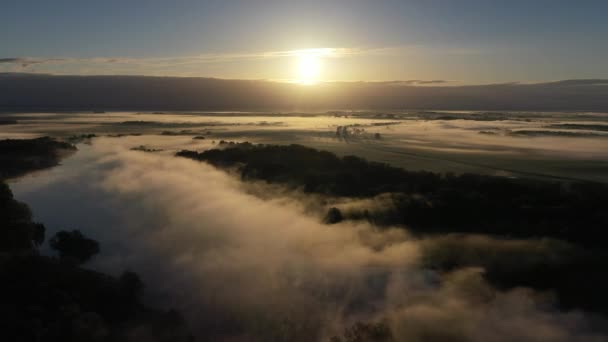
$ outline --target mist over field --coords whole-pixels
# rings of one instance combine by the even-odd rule
[[[344,154],[354,154],[417,170],[431,163],[442,172],[473,170],[503,177],[548,179],[591,178],[602,180],[608,140],[602,136],[574,137],[517,137],[508,133],[518,129],[541,129],[557,122],[590,122],[599,127],[605,118],[602,114],[540,114],[513,114],[533,120],[484,121],[467,119],[472,113],[406,114],[384,118],[369,113],[339,118],[332,114],[262,116],[243,114],[174,115],[141,113],[63,114],[44,113],[12,115],[19,123],[6,126],[6,138],[49,134],[77,142],[79,151],[56,167],[10,182],[16,197],[31,206],[36,220],[44,222],[50,232],[78,228],[101,243],[102,251],[88,266],[115,275],[126,269],[137,271],[146,285],[145,301],[153,305],[180,310],[196,338],[220,341],[325,341],[362,329],[358,324],[383,324],[395,341],[603,341],[605,336],[603,316],[577,308],[560,309],[558,297],[550,290],[535,290],[525,286],[498,288],[487,281],[485,267],[526,267],[537,264],[566,265],[570,254],[578,252],[578,246],[548,238],[517,239],[473,234],[414,235],[405,226],[381,227],[364,220],[346,220],[330,226],[322,221],[329,207],[338,207],[345,215],[360,210],[383,210],[392,204],[384,196],[364,199],[321,195],[265,182],[244,182],[234,173],[192,160],[175,157],[173,153],[185,149],[201,151],[225,147],[219,143],[222,139],[282,144],[287,140]],[[458,266],[447,271],[428,266],[442,260],[454,260]],[[542,172],[528,174],[525,164],[548,165]],[[584,173],[570,169],[582,162],[590,166]],[[459,115],[464,117],[433,119],[437,115]],[[489,154],[505,158],[486,159]],[[497,134],[479,134],[487,129]]]
[[[608,342],[608,166],[608,1],[498,0],[422,1],[305,0],[180,1],[104,0],[33,0],[2,3],[0,14],[0,342]]]
[[[347,223],[327,226],[302,211],[294,201],[265,201],[244,193],[239,181],[209,166],[169,157],[132,151],[112,138],[97,141],[86,153],[91,155],[88,170],[58,171],[40,184],[35,180],[14,187],[18,197],[25,199],[50,227],[61,225],[87,227],[86,232],[108,249],[93,263],[94,267],[114,273],[126,268],[138,270],[154,295],[151,300],[183,310],[195,332],[209,336],[236,335],[243,339],[318,340],[327,339],[358,320],[384,320],[394,329],[396,340],[461,339],[476,341],[574,341],[600,341],[603,337],[586,332],[589,323],[584,313],[575,311],[562,313],[553,308],[552,300],[525,288],[499,292],[484,281],[479,268],[464,268],[442,275],[420,267],[422,250],[435,243],[434,239],[420,240],[410,237],[404,229],[379,230],[367,224]],[[80,206],[78,216],[69,215],[77,201],[97,203]],[[520,242],[534,250],[543,245],[542,241]],[[486,243],[501,246],[500,240],[489,239]],[[69,195],[62,195],[52,189],[67,191]],[[71,195],[72,188],[81,194]]]

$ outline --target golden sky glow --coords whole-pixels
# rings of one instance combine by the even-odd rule
[[[0,10],[0,43],[0,73],[36,73],[62,75],[130,75],[204,77],[307,83],[377,81],[443,80],[450,84],[486,84],[520,82],[537,82],[571,79],[608,79],[608,44],[603,44],[608,33],[608,1],[588,0],[582,5],[575,1],[526,0],[498,1],[416,1],[396,0],[374,1],[317,0],[297,1],[266,0],[230,1],[187,1],[179,5],[164,1],[127,1],[109,0],[98,2],[67,0],[14,1]]]
[[[313,84],[321,80],[322,80],[323,59],[329,57],[335,53],[333,48],[321,48],[319,49],[308,49],[291,51],[297,60],[296,69],[296,75],[295,82],[303,84]]]

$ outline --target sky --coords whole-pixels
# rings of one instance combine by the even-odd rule
[[[442,80],[454,84],[481,84],[515,82],[538,82],[571,79],[608,78],[608,19],[608,1],[583,0],[579,1],[489,1],[473,0],[451,1],[346,0],[324,1],[257,0],[237,1],[117,1],[56,0],[52,1],[13,1],[3,5],[0,16],[0,72],[20,72],[85,75],[126,75],[194,76],[239,79],[259,79],[313,83],[324,81]]]

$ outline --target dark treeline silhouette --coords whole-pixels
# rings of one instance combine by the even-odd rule
[[[0,341],[55,341],[60,342],[95,341],[190,341],[191,337],[181,316],[175,311],[160,311],[146,307],[140,300],[144,285],[136,274],[127,270],[119,278],[79,267],[100,251],[99,243],[86,237],[79,231],[60,231],[50,239],[51,248],[57,252],[58,257],[41,255],[37,249],[45,240],[45,226],[32,221],[32,214],[27,205],[16,200],[7,184],[0,178]],[[60,150],[72,150],[74,146],[55,141],[49,138],[44,139],[0,141],[0,174],[14,176],[57,164]]]
[[[203,161],[219,167],[237,167],[242,179],[255,179],[302,188],[305,192],[348,197],[370,197],[390,192],[392,205],[381,212],[361,212],[362,217],[381,225],[403,224],[418,232],[434,232],[441,233],[458,232],[479,233],[527,238],[534,237],[553,237],[592,246],[603,245],[608,233],[608,186],[599,183],[583,182],[562,183],[532,179],[517,179],[471,174],[456,175],[406,170],[352,156],[338,157],[331,153],[297,145],[280,146],[241,144],[225,144],[228,148],[208,150],[200,153],[189,151],[180,151],[177,155]]]
[[[608,314],[608,296],[604,291],[608,283],[608,276],[602,271],[608,267],[608,249],[606,245],[608,232],[608,185],[588,182],[558,182],[533,179],[517,179],[471,174],[458,175],[408,171],[352,156],[339,157],[331,153],[297,145],[284,146],[225,143],[222,149],[214,149],[201,152],[181,151],[176,155],[210,163],[218,167],[236,170],[243,180],[261,180],[301,189],[305,192],[329,195],[370,198],[381,194],[383,199],[388,201],[382,210],[363,208],[342,213],[336,208],[330,208],[324,219],[325,223],[332,224],[344,219],[364,219],[380,226],[404,225],[416,234],[440,237],[461,233],[470,233],[490,235],[503,241],[510,241],[514,238],[528,238],[548,246],[557,251],[550,257],[531,248],[508,249],[486,244],[472,244],[466,239],[453,238],[441,240],[425,251],[424,265],[444,272],[467,266],[483,266],[486,270],[485,277],[493,284],[501,288],[528,286],[536,289],[556,291],[562,308],[582,308]]]
[[[51,248],[57,251],[60,258],[64,260],[73,260],[79,263],[84,263],[100,252],[99,245],[97,241],[87,238],[78,230],[74,230],[72,231],[60,231],[49,241]]]
[[[272,109],[293,110],[321,109],[443,109],[498,110],[581,110],[608,111],[608,80],[571,80],[532,84],[519,84],[515,83],[465,86],[439,85],[416,86],[403,82],[331,82],[318,84],[313,87],[305,87],[296,84],[256,80],[228,80],[208,78],[184,77],[118,76],[65,76],[38,74],[6,73],[0,75],[0,110],[19,111],[46,110],[92,110],[99,113],[105,110],[268,110]]]
[[[71,144],[54,140],[48,136],[34,139],[12,139],[0,140],[0,179],[10,178],[19,176],[30,171],[42,169],[54,166],[58,164],[62,157],[76,150],[75,146]]]

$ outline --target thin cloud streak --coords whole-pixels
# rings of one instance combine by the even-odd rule
[[[107,64],[136,64],[148,66],[175,66],[191,64],[208,63],[218,63],[225,62],[279,58],[294,57],[303,54],[317,54],[324,57],[331,58],[338,58],[365,54],[373,50],[358,49],[354,48],[318,48],[314,49],[307,49],[243,53],[228,53],[204,54],[192,56],[149,58],[116,57],[68,58],[14,57],[0,58],[0,64],[18,64],[25,68],[33,64],[54,63],[84,63]]]
[[[419,58],[429,54],[438,52],[449,55],[474,54],[481,53],[477,50],[461,48],[455,49],[448,46],[428,46],[408,45],[406,46],[372,47],[329,47],[268,51],[223,53],[206,53],[198,55],[159,57],[133,57],[111,56],[83,57],[48,57],[14,56],[0,58],[0,72],[9,72],[44,73],[60,75],[129,75],[207,77],[250,79],[263,79],[285,81],[291,80],[285,69],[276,68],[274,62],[283,62],[296,59],[300,56],[312,56],[321,58],[329,64],[334,63],[333,73],[340,72],[341,68],[335,69],[335,61],[343,59],[346,65],[351,65],[355,61],[360,62],[361,69],[370,68],[369,58],[388,58],[392,59]],[[436,77],[431,77],[427,80],[419,80],[419,76],[413,74],[406,78],[405,84],[416,85],[445,83],[436,81]],[[349,66],[344,70],[347,79],[358,73],[347,72]],[[330,76],[325,81],[344,79],[344,77],[335,78]],[[372,64],[372,69],[378,71],[383,68]],[[267,65],[260,67],[259,63],[265,61]]]
[[[87,63],[110,64],[134,64],[154,66],[175,66],[191,64],[210,63],[280,58],[295,57],[302,55],[315,55],[327,58],[343,58],[357,56],[385,56],[406,55],[414,53],[422,49],[417,46],[401,46],[397,47],[367,48],[347,48],[343,47],[335,48],[330,47],[286,50],[255,52],[231,53],[211,53],[189,56],[181,56],[150,58],[146,57],[139,58],[131,57],[92,57],[88,58],[66,57],[54,57],[50,58],[38,57],[14,57],[0,58],[0,64],[18,64],[26,67],[34,64],[53,63]],[[468,51],[469,54],[475,51]]]

